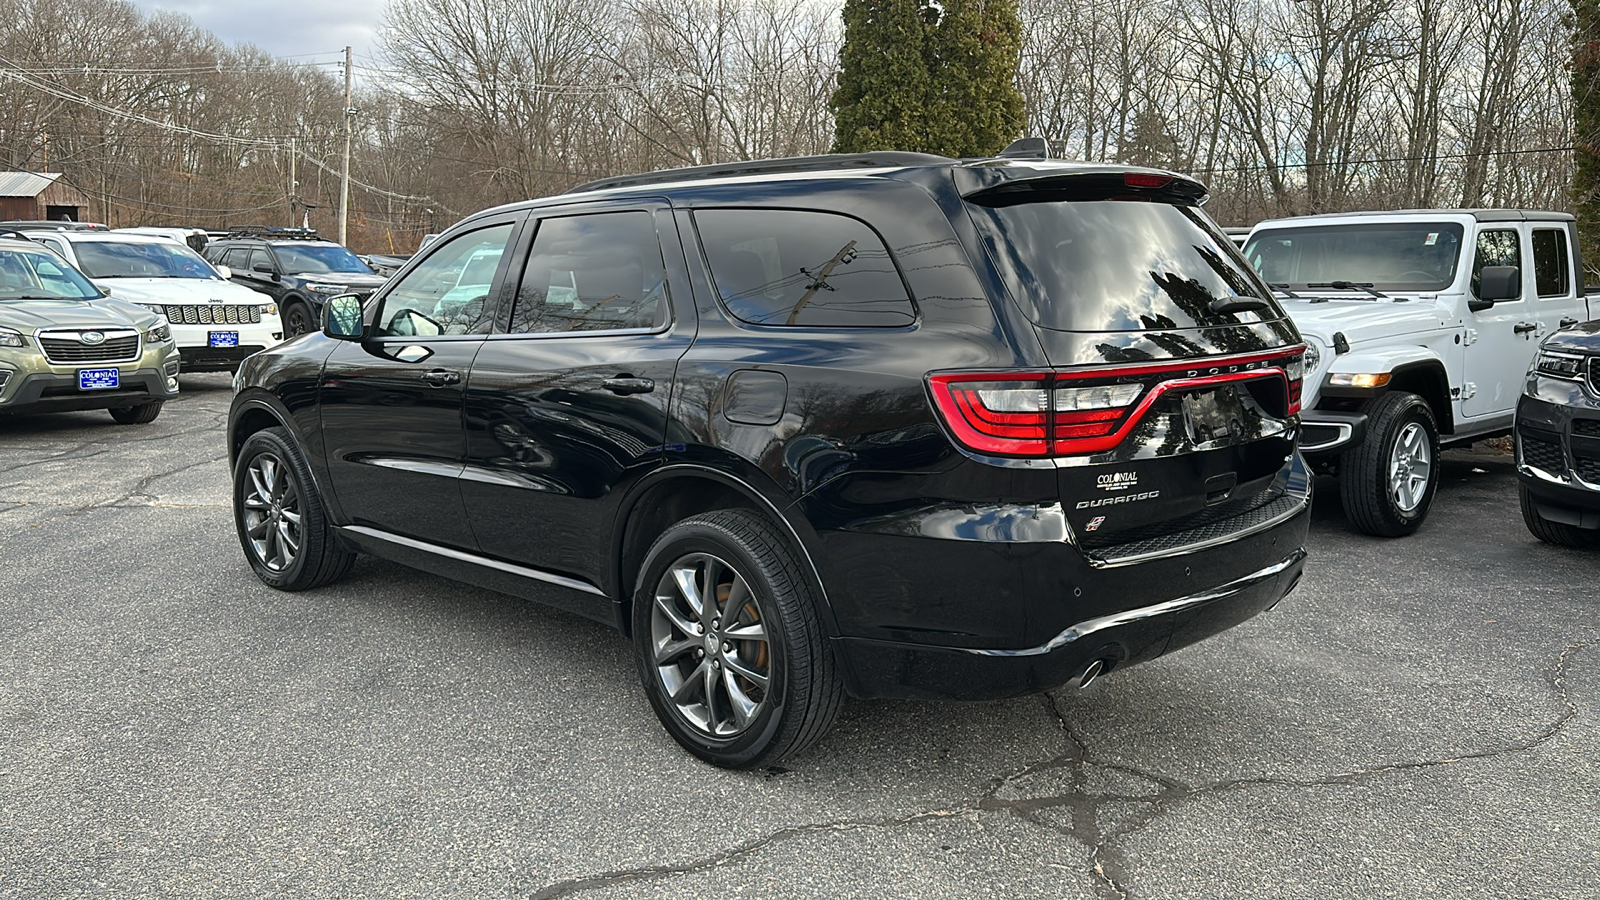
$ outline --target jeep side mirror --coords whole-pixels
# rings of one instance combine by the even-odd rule
[[[1520,268],[1516,266],[1487,266],[1480,270],[1476,298],[1469,300],[1468,307],[1475,312],[1490,308],[1498,301],[1518,299],[1522,292]]]
[[[215,268],[220,278],[224,280],[229,280],[233,277],[233,273],[230,267],[223,265],[216,265]]]
[[[322,331],[329,337],[341,340],[361,341],[365,334],[362,305],[360,298],[354,295],[340,295],[326,301],[323,308]]]

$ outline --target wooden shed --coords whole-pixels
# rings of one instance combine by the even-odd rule
[[[89,198],[76,189],[61,181],[62,173],[0,172],[0,220],[66,220],[81,221],[89,208]]]

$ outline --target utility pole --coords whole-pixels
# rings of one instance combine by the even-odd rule
[[[338,240],[341,245],[347,245],[348,208],[350,184],[350,161],[354,111],[352,107],[353,100],[352,63],[352,48],[348,45],[344,50],[345,102],[344,114],[345,136],[341,177],[341,192],[338,213]]]
[[[289,167],[288,202],[289,224],[291,228],[295,226],[295,209],[297,194],[297,145],[298,125],[295,134],[290,137],[289,150]]]

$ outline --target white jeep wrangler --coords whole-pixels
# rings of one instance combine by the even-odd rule
[[[1301,449],[1317,471],[1337,475],[1347,519],[1368,535],[1397,536],[1412,533],[1426,517],[1439,478],[1438,449],[1510,433],[1516,402],[1541,337],[1560,328],[1600,316],[1600,297],[1593,308],[1583,292],[1574,218],[1566,213],[1511,210],[1427,210],[1324,215],[1265,221],[1254,227],[1244,247],[1246,258],[1276,291],[1308,344]]]

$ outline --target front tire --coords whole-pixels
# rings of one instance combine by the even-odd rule
[[[633,600],[632,625],[642,681],[651,704],[668,733],[693,755],[724,768],[749,768],[768,764],[809,747],[829,729],[843,701],[842,680],[818,617],[818,599],[789,544],[764,518],[748,510],[724,510],[688,518],[669,528],[646,553]]]
[[[234,471],[234,507],[237,532],[247,559],[261,582],[280,590],[299,591],[323,586],[347,575],[357,555],[339,546],[305,459],[284,428],[274,427],[251,434],[242,447]]]
[[[113,408],[108,410],[115,423],[122,425],[139,424],[147,424],[155,420],[162,410],[164,401],[153,401],[136,406],[121,408]]]
[[[1526,486],[1519,485],[1520,505],[1525,524],[1532,535],[1544,542],[1559,546],[1575,548],[1587,548],[1595,545],[1600,537],[1596,532],[1545,518],[1538,510],[1533,496]]]
[[[308,305],[302,301],[294,300],[284,304],[282,321],[284,329],[284,338],[287,340],[318,329],[318,325]]]
[[[1435,494],[1439,477],[1439,447],[1438,430],[1432,409],[1420,396],[1405,392],[1391,392],[1368,402],[1363,408],[1368,418],[1367,437],[1359,444],[1342,452],[1340,460],[1340,495],[1347,518],[1361,532],[1377,536],[1394,537],[1412,534],[1424,522]]]

